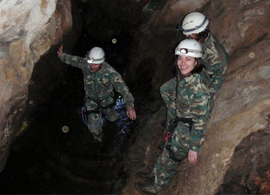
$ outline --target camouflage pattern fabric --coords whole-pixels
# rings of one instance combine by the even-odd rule
[[[99,141],[102,141],[103,135],[102,127],[103,125],[103,121],[102,114],[104,114],[107,119],[112,122],[118,119],[118,115],[114,108],[107,108],[109,109],[104,109],[100,110],[103,112],[95,113],[91,112],[88,116],[88,121],[89,125],[88,127],[89,131],[93,134],[94,138]]]
[[[195,151],[199,151],[202,142],[204,138],[204,134],[207,128],[207,124],[210,116],[209,109],[210,111],[208,102],[210,97],[209,90],[203,83],[199,74],[193,74],[190,76],[186,77],[178,82],[176,94],[177,94],[176,101],[176,108],[177,106],[176,113],[177,117],[182,118],[192,118],[193,124],[192,130],[190,134],[190,140],[189,145],[191,150]],[[187,123],[183,124],[188,127]]]
[[[209,100],[210,113],[214,105],[214,99],[216,92],[220,89],[222,85],[225,80],[227,71],[228,55],[224,47],[220,44],[218,40],[213,34],[209,33],[209,35],[205,41],[205,42],[201,43],[202,49],[203,50],[202,63],[204,64],[204,68],[201,73],[201,78],[204,84],[208,87],[211,97]],[[163,84],[160,88],[160,93],[163,100],[167,108],[167,117],[166,130],[168,130],[171,119],[175,117],[176,113],[174,112],[175,104],[174,102],[176,94],[175,95],[176,83],[176,78],[174,78]]]
[[[176,118],[176,106],[175,102],[176,96],[176,86],[177,84],[176,77],[163,84],[160,88],[160,93],[163,100],[166,106],[167,112],[166,125],[166,129],[168,132],[170,125],[170,121],[174,118]]]
[[[170,121],[176,116],[180,118],[192,118],[194,124],[190,133],[188,124],[181,122],[179,122],[172,135],[172,146],[171,148],[177,159],[182,160],[186,158],[190,149],[194,151],[199,151],[203,143],[207,124],[210,116],[210,113],[213,107],[215,94],[221,87],[225,79],[227,71],[228,55],[225,49],[214,35],[210,33],[205,42],[201,44],[203,52],[202,61],[205,67],[199,76],[195,75],[186,78],[182,80],[177,84],[177,79],[174,78],[160,86],[160,92],[163,100],[167,108],[167,119],[166,130],[169,130]],[[171,159],[169,155],[169,151],[165,148],[155,164],[155,185],[161,187],[166,186],[175,173],[179,163]]]
[[[202,75],[202,79],[207,83],[211,93],[212,97],[214,96],[216,92],[220,89],[225,79],[228,67],[227,66],[227,65],[229,58],[227,53],[225,49],[219,42],[217,38],[211,33],[209,33],[209,35],[203,43],[201,43],[203,54],[202,58],[202,62],[205,66],[205,70],[203,71],[204,75]],[[205,75],[207,74],[210,78],[210,80]]]
[[[107,62],[103,62],[102,66],[100,70],[96,72],[92,72],[86,58],[76,56],[68,55],[64,53],[61,57],[61,61],[72,66],[82,69],[84,77],[84,88],[87,98],[86,102],[86,106],[88,111],[96,111],[100,106],[105,107],[111,105],[114,101],[114,97],[113,88],[122,95],[125,101],[127,107],[134,107],[134,99],[127,86],[123,80],[120,74],[111,66]],[[99,113],[93,113],[88,116],[88,122],[90,125],[89,130],[93,133],[96,138],[101,136],[102,132],[102,127],[103,123],[99,122]],[[118,118],[117,114],[114,110],[114,108],[108,109],[102,109],[102,113],[105,114],[106,118],[111,121],[114,121]]]
[[[189,123],[178,122],[177,126],[174,130],[172,134],[172,144],[171,148],[174,152],[175,156],[180,160],[186,159],[189,150],[192,150],[198,152],[203,144],[205,134],[210,114],[210,110],[208,102],[210,97],[209,90],[202,81],[199,74],[196,73],[177,82],[176,95],[175,101],[176,105],[176,116],[180,118],[192,118],[193,126],[191,132],[189,132]],[[155,185],[160,187],[164,187],[169,181],[175,173],[177,166],[180,164],[170,158],[168,150],[165,148],[160,156],[159,156],[154,168],[155,176]],[[169,90],[163,86],[162,91],[169,91],[172,89]],[[172,85],[170,86],[174,85],[174,82],[168,82]]]

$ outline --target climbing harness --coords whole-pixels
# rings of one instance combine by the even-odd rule
[[[89,111],[88,111],[86,106],[83,106],[82,109],[82,113],[81,111],[82,115],[82,119],[85,125],[89,127],[90,128],[95,128],[99,127],[101,122],[102,117],[102,113],[100,108],[99,110],[100,110],[98,113],[99,115],[98,123],[95,125],[90,125],[88,122],[88,115],[91,113],[96,113],[98,112]]]
[[[82,115],[82,119],[85,125],[89,127],[90,128],[94,128],[92,129],[99,127],[102,119],[102,109],[109,109],[113,107],[114,105],[115,107],[115,103],[113,103],[109,105],[105,106],[101,106],[100,104],[96,102],[98,104],[98,108],[97,108],[94,110],[92,110],[88,111],[86,105],[85,106],[86,102],[86,99],[88,99],[88,97],[85,97],[84,100],[84,106],[82,108],[82,112],[81,110]],[[100,114],[99,115],[98,123],[95,125],[90,125],[88,122],[88,115],[92,113]]]
[[[173,132],[177,126],[179,122],[188,123],[189,125],[189,133],[191,133],[193,123],[192,118],[181,118],[177,117],[177,118],[171,120],[170,123],[169,131],[168,131],[166,136],[165,138],[166,144],[166,148],[169,152],[169,155],[171,159],[177,162],[181,162],[183,160],[178,159],[175,155],[172,149],[172,136]]]

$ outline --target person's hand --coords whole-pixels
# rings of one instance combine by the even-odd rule
[[[197,162],[197,152],[190,150],[189,149],[188,155],[188,159],[190,163],[191,164],[195,165]]]
[[[127,115],[131,120],[135,120],[136,118],[136,112],[134,108],[132,107],[128,107],[127,110]]]
[[[61,44],[61,45],[58,49],[57,53],[59,58],[61,58],[61,57],[63,54],[63,44]]]

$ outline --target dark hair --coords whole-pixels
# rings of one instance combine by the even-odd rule
[[[197,63],[191,73],[193,74],[194,73],[199,73],[203,70],[203,66],[201,62],[201,59],[199,58],[195,58],[195,59]]]
[[[210,31],[208,28],[203,31],[197,34],[197,36],[196,40],[200,42],[203,42],[208,36],[210,32]]]
[[[204,67],[202,63],[201,62],[201,58],[195,58],[195,60],[197,63],[194,68],[191,72],[191,74],[198,73],[199,75],[202,71]],[[175,60],[173,64],[173,72],[176,76],[180,78],[180,80],[186,76],[184,74],[183,76],[177,65],[177,60],[178,56],[176,54],[175,59]]]

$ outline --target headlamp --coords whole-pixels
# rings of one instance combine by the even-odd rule
[[[87,61],[87,63],[90,63],[88,64],[93,63],[94,59],[92,58],[88,58]]]
[[[90,63],[96,64],[94,63],[100,64],[101,62],[99,61],[105,60],[105,56],[104,58],[96,59],[95,59],[92,57],[87,59],[87,63],[91,64]],[[100,63],[97,63],[98,62]]]
[[[186,54],[191,53],[201,54],[202,52],[198,50],[194,50],[185,48],[177,48],[176,51],[178,51],[182,54]]]

